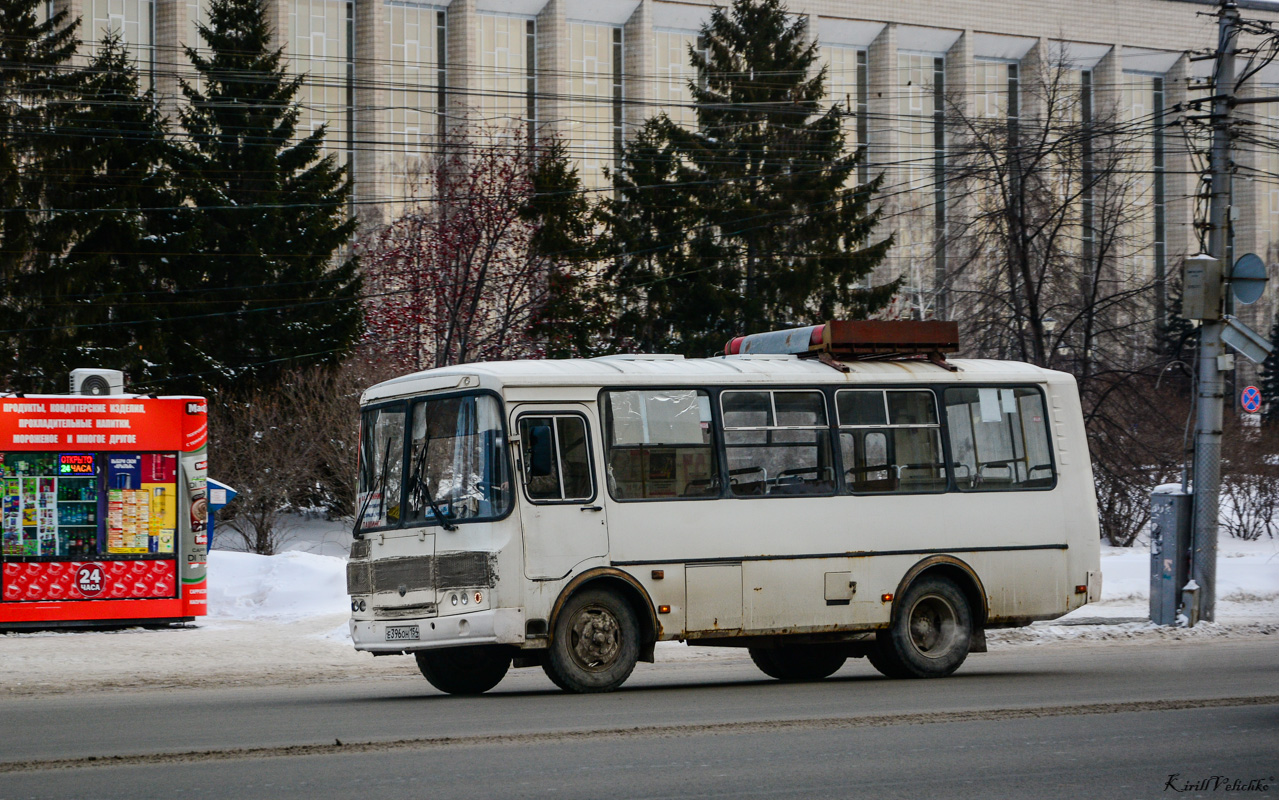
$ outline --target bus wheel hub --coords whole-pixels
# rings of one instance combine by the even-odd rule
[[[583,609],[576,619],[572,629],[572,651],[575,658],[582,667],[595,670],[607,668],[616,658],[620,649],[620,627],[613,615],[603,608],[591,606]]]

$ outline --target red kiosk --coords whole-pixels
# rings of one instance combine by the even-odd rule
[[[200,397],[157,397],[113,395],[0,395],[0,629],[95,625],[157,624],[187,621],[206,614],[207,530],[206,473],[207,403]]]

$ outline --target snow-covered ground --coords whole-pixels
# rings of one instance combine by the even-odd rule
[[[346,626],[345,557],[349,534],[344,524],[298,519],[284,553],[270,557],[217,549],[209,555],[209,616],[183,628],[105,632],[41,632],[0,635],[0,660],[10,696],[78,691],[240,685],[297,685],[328,681],[386,679],[418,675],[412,659],[378,658],[352,650]],[[990,633],[991,649],[1064,642],[1077,639],[1139,642],[1189,638],[1257,636],[1279,633],[1279,539],[1248,542],[1222,537],[1219,547],[1217,621],[1190,628],[1160,628],[1148,622],[1149,551],[1143,546],[1129,549],[1102,547],[1103,599],[1053,622]],[[744,658],[738,649],[692,648],[676,643],[662,643],[657,650],[658,661]]]

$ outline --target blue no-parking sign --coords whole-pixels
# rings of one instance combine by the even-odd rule
[[[1261,394],[1257,386],[1247,386],[1241,393],[1240,402],[1244,411],[1248,413],[1255,413],[1260,410],[1262,403]]]

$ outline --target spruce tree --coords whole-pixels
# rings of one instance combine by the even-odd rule
[[[593,249],[590,205],[585,195],[577,168],[571,164],[563,140],[552,138],[539,145],[531,176],[533,192],[521,215],[537,226],[530,243],[535,255],[544,262],[547,275],[546,299],[534,327],[534,334],[542,345],[545,356],[551,358],[593,357],[617,351],[613,303],[608,295],[600,290],[588,264]]]
[[[1260,380],[1260,386],[1263,402],[1262,412],[1264,422],[1272,425],[1279,424],[1279,346],[1267,356],[1263,364]],[[1279,344],[1279,313],[1276,313],[1275,319],[1270,332],[1270,342]]]
[[[48,186],[59,178],[52,165],[65,142],[53,134],[66,108],[62,101],[74,92],[78,75],[68,64],[79,43],[75,32],[79,21],[69,21],[65,10],[40,23],[38,13],[45,0],[0,0],[0,227],[0,389],[48,390],[65,385],[66,378],[45,362],[49,342],[60,334],[44,313],[60,304],[67,290],[48,269],[51,254],[58,252],[61,239],[46,210]]]
[[[205,55],[187,47],[187,55],[199,75],[201,84],[181,83],[187,105],[179,115],[187,137],[177,162],[177,177],[186,197],[196,249],[175,263],[172,281],[184,306],[199,313],[184,315],[181,351],[172,353],[175,372],[190,376],[180,384],[192,389],[274,384],[285,371],[314,364],[336,362],[351,349],[361,331],[357,261],[352,254],[334,258],[348,243],[357,222],[345,213],[350,190],[346,169],[323,152],[324,128],[299,138],[297,94],[302,78],[287,76],[280,49],[273,49],[262,0],[212,0],[208,24],[199,28]]]
[[[165,119],[159,113],[153,91],[140,92],[137,68],[119,37],[113,34],[104,39],[83,75],[77,102],[71,103],[58,135],[68,144],[55,161],[60,180],[49,188],[49,203],[56,211],[57,229],[66,240],[61,253],[50,260],[50,272],[67,292],[61,303],[45,315],[64,334],[51,344],[46,361],[60,374],[83,365],[125,370],[133,387],[143,387],[166,376],[166,349],[183,330],[163,329],[158,321],[166,315],[185,312],[185,306],[167,293],[169,255],[182,252],[187,245],[177,228],[176,214],[180,199],[171,187]]]
[[[644,326],[671,321],[667,346],[696,355],[718,350],[731,334],[820,321],[838,313],[861,317],[885,306],[896,289],[895,283],[869,289],[858,286],[887,253],[892,238],[867,245],[880,213],[870,204],[881,178],[859,187],[851,186],[861,155],[846,153],[840,108],[821,109],[827,70],[815,68],[819,45],[810,39],[806,17],[790,17],[781,0],[735,0],[729,8],[716,8],[701,31],[708,50],[690,53],[698,78],[690,82],[699,126],[690,131],[660,117],[626,148],[618,175],[619,197],[605,203],[603,216],[617,262],[612,274]]]
[[[1180,280],[1169,281],[1168,307],[1164,318],[1155,320],[1152,347],[1160,373],[1159,382],[1170,389],[1185,394],[1190,391],[1196,358],[1195,351],[1200,330],[1181,314],[1183,292]]]
[[[617,322],[620,335],[641,352],[680,352],[700,356],[716,348],[716,342],[739,329],[730,311],[739,302],[737,273],[710,227],[701,223],[694,187],[700,176],[685,162],[674,142],[673,124],[664,114],[646,123],[625,147],[622,162],[614,178],[615,197],[605,199],[597,210],[604,232],[601,248],[611,262],[605,270],[618,303]]]

